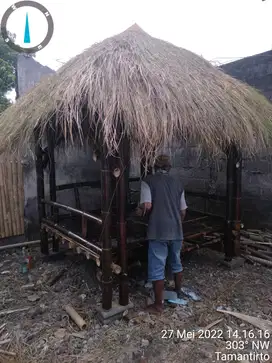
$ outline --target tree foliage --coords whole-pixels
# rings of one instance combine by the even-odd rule
[[[0,113],[7,107],[9,106],[10,102],[6,96],[7,92],[11,91],[15,86],[15,70],[17,55],[17,53],[10,48],[4,41],[0,36]]]

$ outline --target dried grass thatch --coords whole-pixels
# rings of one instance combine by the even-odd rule
[[[47,80],[43,81],[0,116],[0,150],[22,150],[31,140],[35,126],[40,125],[43,131],[50,120],[49,115],[56,114],[57,123],[66,140],[71,142],[72,132],[83,138],[85,134],[82,128],[82,109],[87,107],[89,114],[89,123],[91,127],[102,126],[105,141],[112,151],[117,147],[116,123],[120,115],[124,122],[124,130],[133,141],[133,145],[146,155],[152,153],[159,146],[176,142],[187,142],[199,144],[212,152],[224,149],[230,142],[234,142],[248,152],[253,153],[267,146],[270,139],[272,115],[272,104],[255,90],[223,73],[202,58],[189,51],[177,47],[167,42],[151,37],[137,26],[133,26],[124,32],[93,46],[71,60]]]

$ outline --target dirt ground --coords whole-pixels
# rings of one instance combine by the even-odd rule
[[[69,256],[61,260],[43,262],[37,249],[32,251],[36,260],[30,274],[24,274],[20,271],[21,251],[15,250],[9,253],[2,252],[0,256],[0,276],[1,280],[0,301],[0,326],[6,324],[0,331],[0,362],[33,363],[50,363],[117,362],[121,363],[138,362],[173,362],[186,363],[226,361],[242,361],[233,356],[227,359],[215,352],[240,353],[254,352],[249,337],[242,336],[254,331],[254,340],[263,341],[272,339],[265,339],[260,331],[242,320],[216,311],[219,306],[238,312],[265,319],[272,320],[272,270],[261,266],[246,264],[236,269],[230,270],[220,264],[223,255],[210,250],[203,250],[184,258],[184,285],[189,286],[199,293],[202,299],[200,302],[189,301],[187,306],[166,306],[164,314],[158,318],[142,312],[147,300],[142,285],[131,278],[130,283],[131,292],[130,298],[134,305],[134,309],[120,321],[115,321],[108,325],[100,325],[96,315],[96,308],[101,302],[100,286],[88,278],[86,264],[81,258]],[[70,303],[87,322],[87,328],[81,331],[68,317],[62,306]],[[203,328],[219,319],[223,320],[210,329],[213,336],[199,337],[190,340],[181,336],[182,331],[191,332]],[[267,350],[261,348],[254,353],[267,353],[264,361],[272,362],[272,352],[270,346]],[[64,268],[68,269],[58,281],[50,288],[50,280]],[[8,309],[30,308],[22,312],[16,312],[4,315]],[[239,350],[236,343],[226,342],[244,341],[244,349]],[[16,353],[16,358],[3,354],[1,350]],[[114,298],[118,302],[118,288],[114,292]],[[255,358],[247,361],[263,361]],[[235,334],[239,330],[240,340]],[[1,341],[11,339],[6,344]]]

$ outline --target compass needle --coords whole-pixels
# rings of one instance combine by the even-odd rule
[[[53,35],[54,29],[54,23],[50,12],[41,4],[35,1],[29,0],[22,0],[15,3],[6,10],[0,21],[0,33],[9,47],[20,53],[33,54],[43,49],[50,41]],[[15,33],[19,23],[21,28],[20,35]],[[8,31],[7,26],[8,21],[9,23],[9,27],[10,31]],[[13,37],[9,36],[14,33]]]
[[[28,13],[26,13],[25,29],[24,36],[24,43],[30,43],[30,33],[29,24]]]

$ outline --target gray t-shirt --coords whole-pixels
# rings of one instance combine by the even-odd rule
[[[140,203],[151,202],[152,206],[148,227],[147,236],[148,240],[162,240],[166,241],[183,239],[182,227],[180,211],[186,209],[187,207],[185,200],[184,192],[179,178],[163,171],[159,171],[153,175],[148,176],[141,184],[141,196]]]

